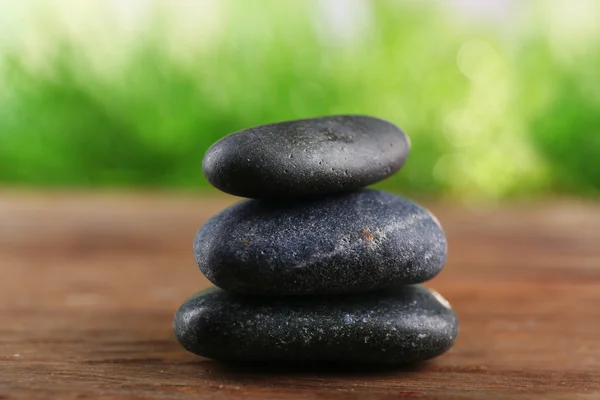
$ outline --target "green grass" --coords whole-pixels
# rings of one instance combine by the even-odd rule
[[[116,63],[103,62],[94,49],[75,43],[49,23],[44,40],[52,50],[45,53],[43,65],[32,64],[19,47],[5,47],[0,76],[0,182],[11,185],[102,187],[136,186],[143,187],[208,188],[201,172],[201,159],[206,149],[223,135],[262,123],[340,113],[361,113],[387,118],[402,127],[411,136],[413,150],[405,169],[379,186],[387,189],[425,195],[445,195],[471,199],[488,199],[556,193],[595,195],[600,191],[599,72],[600,49],[580,55],[576,63],[566,67],[555,60],[542,31],[524,31],[518,40],[508,40],[495,28],[467,24],[442,10],[406,2],[402,7],[385,1],[373,2],[374,29],[348,45],[327,43],[320,38],[307,2],[297,2],[295,7],[281,7],[277,0],[263,1],[260,10],[243,1],[230,0],[222,35],[205,46],[174,52],[169,41],[170,22],[158,11],[152,19],[152,29],[129,44]]]

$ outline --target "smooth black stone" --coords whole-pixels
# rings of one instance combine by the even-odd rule
[[[402,167],[409,153],[410,143],[407,137],[399,128],[384,120],[366,116],[332,116],[271,124],[248,129],[230,135],[215,143],[206,153],[203,162],[203,172],[211,184],[222,191],[238,196],[252,198],[303,197],[356,190],[389,177]]]
[[[223,289],[241,293],[284,295],[291,294],[326,294],[360,292],[375,289],[424,282],[434,277],[443,267],[446,256],[446,240],[442,228],[428,211],[407,199],[385,192],[367,189],[357,192],[311,200],[283,202],[259,200],[246,200],[226,209],[209,220],[197,233],[194,244],[195,258],[200,269],[210,281]]]
[[[235,295],[216,288],[209,289],[196,295],[185,302],[175,316],[174,325],[176,336],[183,347],[193,353],[213,359],[235,361],[342,361],[366,363],[413,363],[432,358],[445,352],[451,347],[458,334],[458,319],[448,303],[438,294],[424,287],[416,285],[363,294],[328,296],[310,296],[276,297]]]

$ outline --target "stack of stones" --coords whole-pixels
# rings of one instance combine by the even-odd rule
[[[411,148],[407,135],[391,123],[367,116],[333,116],[266,125],[234,133],[214,144],[205,155],[203,167],[206,178],[218,189],[234,195],[251,198],[229,207],[209,220],[198,232],[194,244],[195,258],[200,269],[217,287],[199,293],[186,301],[175,315],[174,328],[180,344],[190,352],[213,359],[237,361],[342,361],[366,363],[414,363],[439,355],[451,347],[458,333],[458,321],[448,302],[437,293],[418,284],[434,277],[443,268],[447,250],[445,235],[436,218],[422,207],[402,197],[364,187],[390,176],[402,167]]]

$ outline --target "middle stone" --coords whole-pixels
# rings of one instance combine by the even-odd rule
[[[359,292],[423,282],[433,278],[444,265],[447,249],[445,235],[437,220],[427,210],[404,198],[377,190],[363,190],[358,192],[316,199],[281,202],[262,200],[245,200],[226,209],[209,220],[197,233],[194,244],[195,257],[199,267],[209,280],[222,289],[240,293],[280,295],[305,294],[333,294]]]

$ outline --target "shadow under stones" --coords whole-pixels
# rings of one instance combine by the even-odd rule
[[[306,375],[319,375],[320,377],[363,376],[371,376],[375,375],[382,376],[392,374],[396,376],[400,373],[412,373],[422,371],[426,368],[428,362],[424,362],[409,364],[380,364],[337,362],[310,362],[306,361],[300,362],[245,362],[223,361],[210,361],[210,367],[211,371],[224,375],[260,375],[283,376]]]

